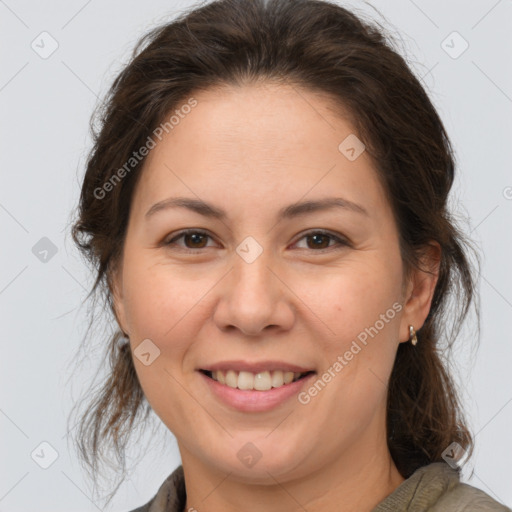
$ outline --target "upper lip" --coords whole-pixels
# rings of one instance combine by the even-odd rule
[[[255,373],[266,371],[274,371],[278,370],[302,373],[313,371],[313,369],[292,364],[282,361],[270,360],[254,362],[249,362],[241,360],[234,360],[230,361],[224,361],[204,366],[199,369],[212,372],[215,371],[226,371],[231,370],[239,372],[244,371]]]

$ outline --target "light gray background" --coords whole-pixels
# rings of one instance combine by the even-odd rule
[[[0,219],[2,230],[0,293],[2,339],[0,413],[1,450],[0,511],[50,510],[57,512],[101,510],[101,504],[92,503],[90,485],[66,439],[66,421],[73,400],[89,382],[101,360],[94,353],[80,374],[73,375],[73,358],[86,327],[86,307],[79,308],[93,280],[69,239],[70,213],[76,205],[86,155],[90,147],[88,123],[94,107],[126,60],[134,44],[144,32],[191,4],[185,1],[32,1],[0,0],[0,37],[3,50],[0,82],[2,186],[0,190]],[[481,278],[482,338],[478,354],[473,359],[465,349],[457,352],[458,376],[471,425],[476,435],[476,454],[470,467],[476,472],[470,483],[511,507],[512,415],[512,348],[509,320],[512,314],[512,278],[509,265],[512,260],[512,209],[511,136],[512,91],[511,52],[512,4],[511,0],[452,1],[372,0],[373,4],[402,35],[404,48],[442,116],[457,153],[459,172],[453,198],[463,214],[466,209],[471,221],[465,228],[480,246],[484,256]],[[179,464],[179,454],[171,434],[165,448],[159,440],[123,485],[108,510],[127,511],[149,500],[167,475]],[[43,440],[51,444],[60,455],[48,469],[42,469],[30,456]],[[32,40],[40,43],[42,31],[48,31],[60,46],[48,59],[42,59],[31,47]],[[49,237],[58,252],[44,263],[31,250],[42,237]],[[455,59],[464,42],[449,34],[456,30],[470,47]],[[378,17],[371,8],[355,0],[342,5],[353,5]],[[475,330],[471,326],[465,331],[468,338]]]

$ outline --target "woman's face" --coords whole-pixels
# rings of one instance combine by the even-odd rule
[[[377,451],[386,446],[385,424],[387,385],[399,342],[408,340],[408,324],[420,328],[428,311],[433,284],[414,290],[406,283],[402,296],[402,266],[397,229],[389,205],[372,164],[348,121],[335,115],[324,98],[297,88],[266,84],[194,94],[197,104],[149,153],[133,199],[121,268],[115,283],[115,304],[120,325],[129,334],[137,375],[150,405],[177,438],[183,460],[224,472],[243,481],[266,482],[300,477],[331,464],[366,465]],[[313,372],[295,382],[285,382],[303,372]],[[179,198],[181,206],[167,202]]]

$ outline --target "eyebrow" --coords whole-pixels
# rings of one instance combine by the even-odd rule
[[[306,201],[292,204],[279,210],[277,216],[278,219],[288,219],[304,215],[310,213],[329,210],[335,208],[340,208],[344,209],[368,216],[368,212],[363,206],[343,198],[331,197],[317,200]],[[198,199],[183,197],[175,197],[163,200],[152,205],[146,213],[145,218],[147,219],[157,213],[172,208],[185,208],[190,210],[203,216],[220,220],[227,220],[227,213],[223,210],[213,205]]]

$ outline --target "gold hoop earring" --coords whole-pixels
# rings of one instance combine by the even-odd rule
[[[413,326],[411,325],[409,325],[409,340],[414,347],[416,345],[418,341],[416,333]]]

